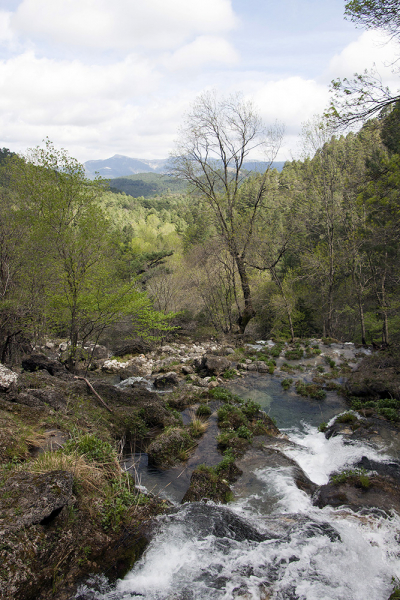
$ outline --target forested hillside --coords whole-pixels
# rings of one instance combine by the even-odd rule
[[[137,198],[110,190],[100,181],[87,181],[81,165],[48,143],[46,149],[34,149],[23,159],[2,150],[2,176],[0,230],[0,308],[1,360],[5,360],[14,343],[53,333],[71,338],[74,349],[79,339],[100,336],[123,319],[130,318],[130,335],[146,334],[167,328],[167,313],[175,313],[174,325],[195,328],[199,333],[238,332],[287,338],[317,335],[369,343],[388,343],[399,336],[399,259],[400,105],[365,124],[359,132],[333,137],[326,123],[309,123],[304,138],[309,158],[287,163],[281,173],[272,168],[264,173],[245,172],[236,187],[235,205],[228,205],[228,192],[234,180],[232,172],[226,181],[227,190],[218,189],[215,201],[193,185],[191,194],[162,190],[158,196]],[[241,315],[251,301],[252,312],[242,328]],[[240,251],[242,263],[233,255],[233,242]],[[213,175],[220,177],[219,167]],[[247,289],[243,286],[245,272]]]

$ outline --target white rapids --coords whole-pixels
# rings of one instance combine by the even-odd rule
[[[239,499],[226,507],[200,503],[187,504],[176,508],[172,515],[160,518],[157,531],[144,555],[129,574],[112,587],[99,577],[81,586],[74,599],[99,600],[205,600],[209,599],[228,600],[236,598],[260,600],[388,600],[393,587],[392,579],[400,578],[400,519],[398,515],[384,516],[377,511],[355,513],[348,509],[318,508],[313,506],[310,497],[295,486],[291,469],[283,467],[272,468],[258,464],[255,469],[256,491],[249,490],[248,497]],[[293,445],[284,450],[288,457],[295,460],[313,482],[319,485],[326,483],[331,473],[358,461],[363,456],[384,462],[388,457],[371,446],[361,443],[346,444],[340,435],[328,440],[315,427],[305,426],[302,431],[295,429],[287,432]],[[261,510],[265,504],[251,502],[264,494],[274,499],[269,512]]]

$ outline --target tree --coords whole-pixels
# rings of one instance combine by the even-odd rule
[[[380,29],[391,36],[391,38],[400,38],[400,0],[351,0],[345,3],[345,17],[364,28],[371,29]]]
[[[346,128],[352,125],[366,120],[378,114],[384,109],[392,106],[400,100],[400,95],[392,93],[388,88],[383,86],[381,78],[374,68],[371,72],[366,71],[362,74],[355,74],[353,79],[333,80],[331,86],[333,97],[327,114],[336,124],[336,128]],[[345,16],[357,24],[368,29],[381,29],[391,40],[400,41],[400,0],[350,0],[345,5]]]
[[[238,325],[242,334],[245,330],[247,325],[255,315],[246,260],[257,222],[263,209],[267,193],[268,173],[279,148],[283,133],[282,125],[276,124],[270,128],[266,128],[251,102],[246,101],[239,95],[233,95],[226,98],[218,98],[215,92],[206,92],[198,97],[186,118],[185,124],[181,131],[172,159],[173,173],[179,178],[187,181],[195,193],[207,204],[216,233],[235,262],[240,280],[244,303],[244,307],[239,307]],[[250,175],[243,168],[244,159],[254,150],[266,155],[268,167],[248,194],[249,187],[244,186]]]
[[[31,250],[30,255],[25,255],[25,264],[29,265],[31,273],[43,282],[42,306],[48,327],[54,331],[68,331],[70,346],[69,367],[73,368],[77,355],[78,340],[85,341],[89,336],[98,335],[124,314],[135,314],[136,322],[142,323],[144,328],[151,329],[157,321],[157,313],[151,313],[150,301],[138,290],[134,279],[126,281],[118,280],[118,236],[98,203],[104,191],[104,183],[100,180],[90,181],[86,179],[84,167],[68,155],[65,150],[57,150],[48,139],[44,148],[38,147],[29,151],[24,159],[10,158],[7,169],[11,187],[18,196],[19,213],[27,232],[27,246]],[[160,315],[160,327],[165,328],[165,317]]]

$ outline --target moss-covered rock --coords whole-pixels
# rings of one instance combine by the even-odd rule
[[[196,444],[194,441],[184,428],[171,428],[160,435],[151,443],[147,450],[149,462],[160,467],[166,467],[171,465],[180,460],[186,460],[188,456],[187,451]]]

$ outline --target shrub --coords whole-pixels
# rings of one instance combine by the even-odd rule
[[[324,432],[326,431],[328,426],[326,422],[322,422],[319,426],[318,428],[319,432]]]
[[[209,405],[207,404],[200,404],[196,411],[196,415],[199,416],[207,417],[211,415],[212,413],[212,411]]]
[[[238,436],[239,437],[248,440],[250,443],[252,440],[253,435],[252,433],[249,429],[249,428],[244,425],[241,425],[237,430],[236,432]]]
[[[348,412],[347,412],[340,415],[336,418],[336,422],[339,423],[354,423],[358,421],[358,420],[357,416],[352,413]]]
[[[303,354],[304,354],[302,349],[298,348],[299,349],[290,350],[286,351],[285,354],[285,358],[289,360],[301,360],[299,359],[303,358]]]
[[[229,369],[225,370],[222,376],[225,379],[232,379],[237,376],[237,373],[235,369]]]
[[[290,378],[286,378],[281,381],[281,386],[286,390],[290,388],[293,382],[294,381]]]
[[[250,399],[249,399],[244,402],[244,403],[241,408],[242,411],[247,418],[250,419],[254,418],[261,410],[261,408],[260,404]]]

